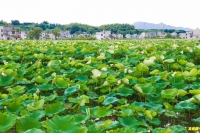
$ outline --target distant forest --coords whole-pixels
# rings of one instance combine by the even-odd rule
[[[50,23],[46,21],[44,21],[41,23],[26,22],[22,23],[21,24],[19,20],[13,20],[9,23],[6,22],[2,20],[0,22],[0,26],[13,26],[16,31],[29,31],[37,27],[39,27],[44,31],[48,32],[52,32],[55,28],[58,28],[64,31],[67,30],[69,30],[71,34],[81,34],[85,32],[89,33],[90,34],[94,34],[97,32],[104,30],[109,30],[114,34],[123,34],[124,36],[127,34],[139,34],[145,31],[146,32],[154,32],[159,31],[167,33],[173,33],[171,32],[181,33],[185,33],[185,31],[183,30],[177,30],[169,29],[159,30],[155,29],[149,30],[137,30],[133,25],[127,24],[108,24],[100,26],[93,26],[85,24],[76,23],[72,23],[64,25],[52,23]]]

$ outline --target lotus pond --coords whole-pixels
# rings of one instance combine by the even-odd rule
[[[199,109],[200,101],[200,41],[196,40],[135,40],[131,41],[33,41],[0,41],[0,132],[9,133],[92,133],[144,133],[148,132],[159,133],[182,133],[187,132],[189,127],[196,127],[196,131],[200,125],[200,113]]]

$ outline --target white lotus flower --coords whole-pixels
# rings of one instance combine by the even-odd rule
[[[169,63],[175,62],[174,61],[174,59],[167,59],[165,60],[164,61],[164,62]]]
[[[2,72],[2,76],[8,76],[3,72]]]
[[[103,86],[108,86],[109,84],[106,80],[103,84]]]
[[[128,70],[128,72],[130,75],[133,71],[132,70]]]
[[[175,49],[178,47],[180,47],[176,44],[175,43],[172,47]]]
[[[104,67],[100,70],[105,71],[107,71],[107,69],[108,68]]]
[[[124,69],[124,73],[127,73],[127,69]]]
[[[91,64],[91,60],[90,60],[85,64]]]
[[[106,51],[110,53],[110,54],[114,54],[114,50],[113,49],[110,49]]]
[[[150,57],[149,60],[151,60],[155,61],[156,59],[156,57],[154,56]]]
[[[121,80],[118,80],[117,85],[121,84]]]
[[[163,61],[164,57],[162,54],[160,57]]]
[[[94,79],[95,78],[96,78],[100,76],[101,76],[101,72],[97,69],[93,69],[92,71]]]
[[[179,52],[182,54],[183,54],[183,51]]]
[[[146,66],[150,66],[155,64],[154,61],[155,60],[144,60],[143,62]]]

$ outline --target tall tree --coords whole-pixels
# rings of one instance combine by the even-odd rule
[[[20,24],[19,20],[11,20],[11,24],[14,25],[20,25]]]
[[[29,31],[28,36],[29,39],[34,39],[39,40],[42,30],[41,28],[37,27],[33,29],[34,30]]]
[[[57,36],[58,38],[61,34],[60,33],[60,28],[55,28],[53,32],[54,35],[57,40]]]

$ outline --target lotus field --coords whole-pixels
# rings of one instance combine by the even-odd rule
[[[110,133],[144,133],[148,132],[157,133],[182,133],[187,132],[189,128],[197,130],[200,125],[200,113],[199,109],[200,101],[200,41],[196,40],[145,40],[119,41],[114,41],[0,41],[0,132],[7,133]]]

